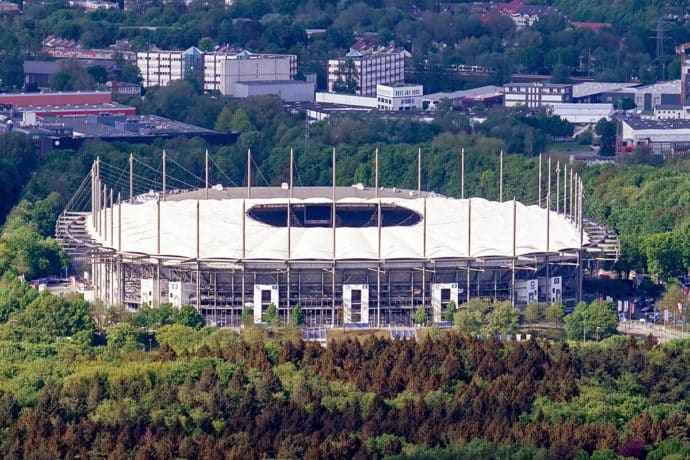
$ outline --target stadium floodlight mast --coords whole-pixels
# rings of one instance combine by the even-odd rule
[[[461,183],[460,198],[464,200],[465,194],[465,152],[464,148],[465,147],[461,148]]]
[[[542,205],[542,199],[541,195],[542,191],[542,153],[539,154],[538,169],[538,206],[541,207]]]
[[[499,166],[499,202],[503,202],[503,150],[500,151]]]

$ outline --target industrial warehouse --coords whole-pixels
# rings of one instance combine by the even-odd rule
[[[300,304],[308,325],[333,327],[411,325],[414,310],[422,306],[428,308],[432,322],[441,322],[443,310],[450,301],[460,304],[472,298],[507,300],[520,307],[532,301],[574,303],[581,298],[584,266],[593,259],[615,256],[609,233],[583,220],[583,189],[577,174],[551,167],[550,160],[542,181],[540,160],[538,202],[531,205],[511,201],[464,198],[464,184],[459,199],[422,191],[421,182],[417,190],[379,188],[364,185],[320,187],[294,187],[292,177],[280,187],[228,187],[208,184],[208,154],[205,187],[184,190],[167,186],[174,182],[166,174],[164,152],[161,188],[147,191],[135,180],[134,161],[130,156],[129,172],[97,161],[57,223],[57,236],[76,269],[84,273],[92,297],[108,305],[123,304],[131,309],[168,302],[174,306],[195,305],[209,325],[239,326],[244,311],[252,310],[254,323],[261,323],[270,304],[276,305],[282,321],[289,324],[291,307]],[[124,190],[119,179],[129,173],[129,190]],[[333,151],[333,178],[336,157]]]

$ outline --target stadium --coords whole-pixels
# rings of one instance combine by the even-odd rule
[[[425,306],[431,322],[441,323],[443,310],[450,301],[460,304],[474,298],[507,300],[520,307],[532,301],[573,303],[581,299],[583,271],[592,260],[610,258],[616,246],[611,233],[583,220],[583,188],[576,174],[565,172],[553,181],[559,186],[553,199],[550,161],[546,180],[546,199],[542,200],[541,160],[538,204],[529,205],[513,201],[492,201],[477,197],[456,199],[421,190],[406,190],[378,187],[366,187],[362,185],[321,187],[293,187],[293,178],[279,187],[239,187],[209,186],[207,153],[205,183],[202,187],[172,188],[163,155],[162,184],[143,193],[136,193],[154,184],[135,174],[132,156],[128,172],[97,160],[56,224],[56,235],[78,273],[84,273],[86,298],[110,305],[123,304],[131,309],[168,302],[174,306],[193,305],[202,313],[208,325],[239,326],[244,312],[252,311],[254,322],[261,323],[270,304],[277,306],[282,322],[289,323],[291,309],[299,303],[308,326],[368,326],[411,325],[414,310]],[[121,183],[129,173],[129,192]]]

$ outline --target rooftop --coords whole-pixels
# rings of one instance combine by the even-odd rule
[[[122,217],[115,225],[114,234],[122,234],[122,241],[117,243],[123,251],[150,254],[158,253],[180,257],[195,258],[197,253],[196,238],[190,238],[196,225],[197,212],[202,223],[199,236],[199,258],[274,260],[290,258],[294,260],[353,260],[382,259],[391,260],[467,258],[472,257],[509,257],[515,252],[518,256],[548,252],[558,252],[580,247],[580,233],[571,222],[552,211],[550,215],[551,235],[547,244],[543,233],[534,230],[546,227],[546,209],[516,203],[514,219],[514,204],[510,201],[500,203],[478,198],[471,199],[471,244],[468,252],[470,209],[470,200],[454,199],[439,196],[422,199],[415,196],[404,199],[402,190],[397,196],[379,199],[388,210],[395,208],[416,217],[411,225],[401,222],[382,228],[380,238],[376,226],[346,226],[336,223],[335,249],[332,229],[306,226],[287,228],[266,223],[266,219],[258,219],[253,211],[259,208],[273,207],[278,213],[289,201],[294,212],[302,212],[305,219],[330,223],[330,193],[326,199],[310,193],[308,198],[288,198],[288,190],[281,190],[282,197],[270,198],[197,200],[193,198],[161,201],[158,215],[156,198],[122,204]],[[375,198],[357,198],[350,195],[346,198],[337,198],[336,210],[360,210],[357,220],[380,203]],[[88,232],[104,245],[112,247],[113,242],[97,236],[92,227]],[[516,221],[515,242],[510,225]],[[241,188],[237,190],[241,197],[247,189]],[[355,188],[340,187],[349,192]],[[160,227],[157,223],[156,215],[160,216]],[[288,256],[288,235],[291,242]],[[590,243],[585,234],[584,244]],[[260,189],[252,189],[253,195]]]
[[[136,111],[134,107],[121,104],[114,102],[106,102],[108,103],[90,104],[83,104],[37,105],[17,105],[13,107],[16,112],[34,112],[38,113],[43,112],[64,112],[87,111],[92,111],[96,112],[100,111],[104,112],[111,111]]]
[[[425,95],[424,98],[430,100],[440,100],[445,98],[450,99],[466,98],[471,99],[476,99],[494,97],[502,96],[504,92],[503,87],[497,86],[489,85],[467,90],[462,90],[451,92],[441,92]]]
[[[528,87],[533,87],[538,86],[542,87],[563,88],[574,86],[571,84],[560,84],[541,82],[511,82],[504,85],[505,86]]]
[[[657,120],[651,119],[631,118],[627,118],[621,121],[627,124],[632,128],[636,130],[685,130],[690,129],[690,120],[676,119]]]
[[[671,81],[658,82],[653,84],[632,88],[626,88],[621,90],[621,92],[631,92],[654,93],[673,93],[680,94],[681,86],[681,80],[669,80]]]
[[[256,81],[238,81],[234,83],[241,84],[249,86],[267,86],[279,84],[282,85],[304,85],[306,84],[313,85],[313,83],[301,80],[260,80]]]
[[[372,187],[360,187],[353,185],[349,187],[343,186],[335,187],[336,200],[348,198],[371,199],[376,198],[376,189]],[[334,189],[329,186],[314,186],[310,187],[293,187],[292,197],[296,199],[318,198],[331,199]],[[381,187],[378,192],[379,198],[413,199],[419,197],[438,197],[443,196],[432,192],[422,191],[420,196],[416,190],[406,190],[395,188],[387,188]],[[252,187],[251,192],[251,199],[289,198],[289,188],[270,187]],[[208,189],[209,199],[242,199],[247,197],[247,187],[228,187],[221,190]],[[206,195],[205,189],[168,196],[167,200],[177,201],[193,199],[205,199]]]
[[[112,115],[86,115],[73,117],[64,117],[46,116],[41,118],[43,123],[61,123],[65,126],[73,129],[75,134],[84,137],[128,137],[153,136],[171,134],[191,134],[214,133],[214,131],[153,115],[132,115],[128,116]]]
[[[634,87],[640,85],[637,83],[613,82],[583,82],[573,85],[573,97],[576,98],[591,96],[599,93],[617,91],[622,89]]]

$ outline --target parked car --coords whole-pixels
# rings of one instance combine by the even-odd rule
[[[648,320],[652,320],[656,321],[660,320],[660,313],[658,309],[653,310],[655,311],[651,311],[645,314],[645,315]]]

